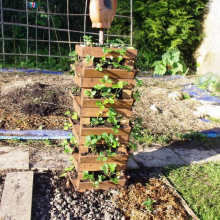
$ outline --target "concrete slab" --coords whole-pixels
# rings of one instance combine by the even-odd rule
[[[219,154],[215,151],[211,149],[205,149],[201,147],[202,148],[195,148],[191,149],[187,148],[173,148],[173,152],[174,151],[181,157],[184,162],[188,164],[193,163],[201,163],[213,161],[213,162],[218,161],[220,161],[220,154]]]
[[[137,163],[132,159],[132,158],[131,156],[128,160],[127,167],[127,169],[139,169],[139,167]]]
[[[63,169],[70,166],[70,160],[69,160],[71,156],[70,154],[66,154],[57,149],[54,149],[49,151],[39,150],[32,155],[31,156],[33,159],[30,165],[30,168],[34,170],[35,169],[42,171],[44,171],[50,169],[50,170],[57,169]]]
[[[18,172],[8,173],[6,177],[3,193],[1,202],[0,215],[0,219],[21,220],[31,220],[32,197],[33,183],[33,171],[29,171],[27,172]]]
[[[0,147],[0,169],[12,169],[10,168],[19,169],[29,169],[29,149],[27,148],[6,147],[5,147]]]
[[[158,149],[157,147],[148,147],[150,148],[145,148],[144,152],[135,152],[134,155],[134,160],[138,163],[139,167],[141,163],[142,167],[158,167],[165,166],[173,164],[180,165],[184,165],[185,163],[175,152],[168,148],[162,148]]]

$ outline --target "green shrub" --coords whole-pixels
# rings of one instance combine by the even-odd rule
[[[204,11],[206,5],[209,0],[157,0],[152,1],[150,0],[137,0],[133,2],[134,30],[134,42],[139,52],[139,59],[137,63],[138,67],[142,69],[150,68],[154,61],[160,60],[162,55],[168,51],[169,49],[178,48],[184,57],[185,62],[191,62],[192,53],[199,44],[203,36],[200,32],[201,28],[201,15]],[[113,33],[122,34],[129,34],[129,21],[126,23],[116,19],[113,27],[110,31]],[[118,1],[118,13],[121,13],[129,15],[129,0]]]

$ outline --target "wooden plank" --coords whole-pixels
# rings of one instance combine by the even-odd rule
[[[81,106],[81,98],[78,96],[73,96],[73,108],[77,113],[79,116],[88,117],[96,117],[99,112],[99,109],[97,105],[96,106],[96,101],[102,101],[102,99],[94,99],[84,98],[82,102],[83,104],[82,109]],[[118,114],[124,115],[129,117],[132,116],[132,106],[134,101],[133,98],[129,98],[131,99],[121,99],[115,100],[115,103],[113,104],[108,104],[106,105],[106,109],[104,109],[102,115],[103,117],[107,117],[108,108],[113,107]]]
[[[83,80],[82,76],[77,76],[79,75],[75,74],[74,79],[74,83],[78,85],[80,87],[82,87],[82,80]]]
[[[122,79],[128,78],[126,79],[134,79],[134,78],[136,75],[136,70],[129,71],[121,69],[105,69],[101,72],[92,68],[85,68],[81,66],[76,66],[76,70],[75,70],[79,77],[80,76],[82,75],[85,78],[103,78],[103,76],[107,75],[111,78]]]
[[[105,163],[116,163],[117,165],[117,169],[120,170],[125,170],[127,167],[128,155],[119,155],[111,157],[108,158],[106,162],[101,161],[97,161],[97,158],[99,158],[99,156],[82,156],[79,154],[74,154],[73,157],[73,161],[77,171],[79,172],[86,171],[100,171],[100,167]]]
[[[99,189],[106,190],[110,188],[120,188],[124,187],[125,183],[126,183],[126,179],[123,179],[118,181],[118,184],[114,184],[113,182],[109,181],[105,181],[99,184],[99,188],[95,188],[91,185],[93,184],[89,182],[84,182],[78,181],[77,188],[78,191],[81,192],[85,192],[86,190],[90,190],[92,189],[97,190]]]
[[[76,137],[76,142],[77,140],[78,145],[83,145],[85,144],[85,140],[86,136],[80,136],[79,134],[79,130],[80,126],[78,125],[73,125],[72,131],[74,136]],[[114,134],[116,135],[114,136],[119,138],[119,142],[122,144],[125,144],[129,142],[129,134],[123,135]],[[105,141],[101,140],[97,143],[99,144],[103,144],[104,142]]]
[[[80,106],[80,101],[81,101],[80,97],[75,97],[73,100],[73,108],[79,116],[80,117],[97,117],[98,113],[99,113],[99,109],[98,107],[94,108],[83,108],[83,110]],[[131,117],[132,115],[132,110],[131,108],[125,109],[127,108],[114,108],[116,112],[116,113],[120,114],[124,116]],[[107,112],[108,114],[108,108],[105,108],[102,112],[101,116],[104,117],[108,117]]]
[[[100,135],[105,132],[109,134],[120,135],[120,136],[123,135],[129,135],[130,131],[131,131],[131,127],[128,126],[127,128],[122,128],[118,129],[118,133],[116,134],[113,130],[112,132],[112,128],[105,127],[99,128],[85,128],[81,127],[79,131],[79,134],[83,136],[91,135],[92,134],[96,135]]]
[[[104,56],[104,53],[101,47],[88,47],[77,45],[75,46],[75,50],[79,56],[84,57],[87,55],[93,56],[97,58],[100,58]],[[127,49],[127,50],[124,57],[123,55],[124,60],[125,59],[137,59],[137,49]],[[110,58],[110,56],[117,57],[120,55],[119,53],[115,52],[117,49],[118,48],[108,48],[110,49],[114,50],[113,51],[107,54],[106,57],[106,58]]]
[[[73,164],[74,165],[76,170],[78,171],[78,167],[79,163],[78,165],[78,159],[77,161],[78,154],[74,153],[72,156],[72,160]]]
[[[73,97],[73,109],[75,110],[79,117],[81,117],[81,106],[80,108],[81,104],[81,98],[79,97],[74,97],[73,95],[72,99]]]
[[[100,79],[101,78],[84,78],[81,76],[75,75],[74,78],[74,83],[75,83],[79,86],[83,88],[93,88],[95,85],[100,84],[101,84]],[[124,86],[124,89],[133,89],[135,86],[135,80],[133,79],[119,79],[121,80],[117,79],[113,79],[112,77],[113,84],[117,83],[119,81],[127,82],[129,84],[126,86]],[[105,83],[106,87],[110,87],[113,85],[110,83]]]
[[[114,99],[115,103],[111,104],[106,104],[105,107],[108,108],[112,107],[113,108],[127,108],[131,109],[131,106],[132,108],[134,102],[133,98],[129,98],[131,99]],[[83,98],[83,100],[81,100],[82,105],[80,106],[83,108],[97,108],[96,102],[99,101],[104,101],[104,99],[97,99]]]
[[[8,173],[5,180],[4,189],[1,201],[0,215],[0,219],[23,220],[31,220],[32,199],[33,183],[33,179],[34,175],[33,171],[29,171],[27,172],[16,172]]]
[[[99,112],[99,108],[84,108],[82,109],[81,110],[81,117],[97,117],[97,116]],[[117,113],[123,115],[128,116],[126,117],[131,117],[132,115],[132,109],[130,108],[131,109],[121,108],[114,108]],[[107,116],[108,110],[108,108],[107,108],[103,110],[101,116],[104,117],[109,117]]]

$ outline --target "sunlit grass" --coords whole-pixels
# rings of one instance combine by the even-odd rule
[[[215,163],[211,162],[209,163],[199,164],[195,164],[187,166],[179,167],[170,166],[166,167],[164,171],[167,178],[169,179],[176,189],[182,196],[200,219],[203,220],[220,220],[220,162]]]

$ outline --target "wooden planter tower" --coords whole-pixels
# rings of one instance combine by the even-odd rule
[[[89,190],[93,188],[92,183],[83,181],[83,171],[99,171],[104,162],[102,161],[97,161],[98,156],[90,156],[92,155],[83,156],[82,154],[86,153],[90,150],[85,144],[85,139],[87,135],[100,135],[104,132],[109,134],[113,134],[119,138],[120,145],[118,151],[124,152],[125,154],[109,157],[105,163],[113,163],[117,164],[116,169],[122,173],[122,178],[119,180],[117,185],[110,181],[104,181],[99,184],[99,189],[106,189],[110,187],[115,188],[124,186],[126,182],[126,178],[123,174],[127,166],[128,156],[127,148],[129,141],[129,136],[131,129],[129,125],[129,119],[127,122],[127,126],[124,128],[120,128],[117,134],[113,132],[111,128],[108,127],[104,128],[97,128],[85,127],[82,125],[89,125],[92,117],[97,117],[100,108],[95,104],[98,100],[103,101],[103,99],[94,99],[88,98],[85,94],[85,90],[90,90],[91,92],[95,85],[100,84],[100,79],[107,74],[111,80],[116,84],[119,80],[129,83],[122,90],[122,99],[115,99],[114,104],[107,104],[102,112],[102,117],[108,117],[107,113],[109,108],[114,108],[117,113],[129,118],[132,114],[132,108],[134,101],[132,97],[132,90],[135,84],[134,79],[136,72],[134,69],[134,62],[137,57],[137,49],[127,49],[123,58],[125,61],[125,65],[131,67],[130,71],[122,69],[108,69],[101,71],[101,72],[90,67],[84,62],[86,55],[94,56],[94,58],[102,58],[104,54],[102,47],[89,47],[76,45],[75,51],[76,51],[81,60],[83,60],[82,65],[76,66],[75,82],[81,89],[81,96],[72,96],[74,109],[80,118],[80,125],[73,125],[72,131],[79,146],[79,153],[73,155],[73,162],[78,173],[78,178],[72,181],[76,190],[81,191]],[[97,28],[101,28],[100,32],[101,44],[103,39],[103,28],[109,28],[112,21],[113,21],[117,4],[117,0],[109,0],[108,7],[105,7],[103,0],[90,0],[90,16],[93,23],[93,27]],[[105,58],[115,57],[117,58],[120,54],[116,51],[117,49],[112,48],[112,51],[105,55]],[[113,85],[108,83],[107,82],[106,87],[110,87]],[[100,139],[100,143],[104,141]]]
[[[125,56],[122,58],[126,59],[126,63],[131,67],[131,71],[117,69],[103,70],[102,72],[98,71],[93,68],[87,68],[85,62],[83,66],[77,66],[76,68],[75,83],[81,87],[81,96],[72,96],[74,109],[80,117],[80,125],[73,125],[72,133],[76,138],[79,148],[79,153],[73,155],[73,161],[79,177],[73,181],[75,188],[79,191],[84,191],[87,189],[92,189],[92,183],[88,182],[83,182],[83,171],[99,171],[104,162],[100,161],[97,161],[98,156],[82,156],[81,154],[89,151],[88,147],[85,146],[85,137],[88,135],[100,135],[104,132],[109,134],[113,134],[119,138],[120,144],[119,151],[124,152],[126,155],[119,155],[108,158],[107,163],[117,163],[117,169],[124,171],[127,166],[128,155],[127,151],[127,147],[129,140],[129,136],[131,129],[129,125],[125,128],[121,128],[117,134],[114,133],[110,127],[102,128],[86,128],[82,126],[85,124],[89,124],[92,117],[97,117],[100,108],[95,103],[100,99],[93,99],[87,98],[84,92],[86,90],[91,90],[96,84],[100,84],[100,79],[107,74],[114,83],[120,80],[128,82],[128,85],[122,89],[122,99],[116,99],[114,104],[107,104],[105,109],[103,110],[102,117],[107,117],[108,108],[113,107],[116,112],[129,118],[132,114],[132,107],[134,100],[132,97],[132,90],[135,84],[134,79],[136,73],[134,69],[134,62],[137,56],[137,49],[128,49]],[[100,59],[104,54],[101,47],[87,47],[76,45],[76,51],[81,58],[83,58],[87,55],[90,55]],[[119,180],[119,184],[117,185],[109,181],[105,181],[101,183],[99,189],[106,189],[110,187],[123,187],[127,179],[125,177],[121,180]],[[113,50],[105,57],[107,58],[111,56],[116,57],[120,55]],[[111,87],[111,84],[106,84],[107,87]]]

